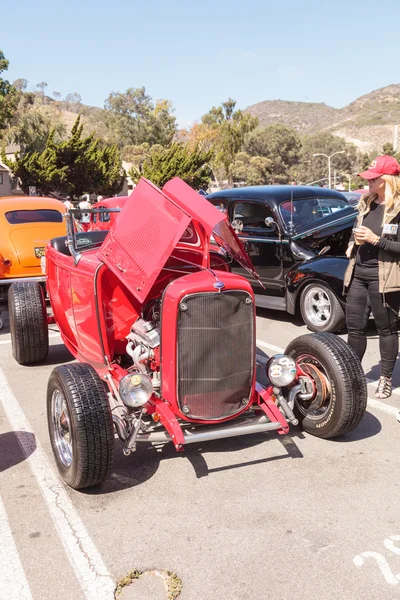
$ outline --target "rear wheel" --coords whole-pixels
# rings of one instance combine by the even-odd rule
[[[345,324],[345,316],[344,311],[336,295],[327,287],[318,283],[313,283],[306,286],[301,294],[300,301],[300,309],[302,317],[309,330],[316,332],[336,332],[343,328]]]
[[[340,338],[332,334],[327,333],[303,335],[292,341],[287,348],[285,354],[292,356],[314,383],[314,395],[310,400],[302,401],[297,395],[294,410],[302,428],[309,433],[322,438],[332,438],[353,430],[359,424],[365,411],[367,403],[367,390],[366,379],[359,360],[352,349]]]
[[[46,358],[49,346],[48,337],[48,329],[46,307],[43,289],[38,282],[19,282],[11,284],[8,294],[8,303],[12,350],[13,355],[17,362],[22,365],[34,364],[42,362]]]
[[[49,434],[58,470],[64,482],[76,490],[100,484],[107,476],[113,463],[114,453],[114,432],[111,412],[105,387],[95,370],[89,365],[80,363],[55,367],[48,382],[47,401],[47,411]]]

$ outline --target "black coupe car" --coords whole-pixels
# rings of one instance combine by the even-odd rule
[[[337,332],[345,325],[343,286],[343,276],[348,263],[345,253],[356,216],[356,208],[339,192],[325,188],[283,185],[279,186],[259,186],[219,191],[207,196],[210,202],[228,215],[233,226],[243,243],[262,281],[264,288],[238,264],[231,264],[232,271],[240,272],[250,280],[255,293],[257,306],[286,311],[294,315],[299,308],[305,323],[312,332]]]

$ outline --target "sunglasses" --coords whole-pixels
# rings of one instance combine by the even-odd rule
[[[380,177],[376,177],[376,178],[369,179],[369,182],[373,183],[377,181],[379,178]]]

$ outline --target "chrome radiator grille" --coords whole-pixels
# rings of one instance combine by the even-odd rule
[[[254,361],[254,310],[250,295],[243,291],[228,291],[219,293],[196,294],[185,297],[180,303],[179,307],[177,341],[177,353],[178,401],[180,408],[188,417],[200,419],[219,419],[239,412],[250,396],[253,377]]]

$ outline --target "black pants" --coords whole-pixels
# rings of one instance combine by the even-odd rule
[[[377,279],[372,279],[356,270],[348,292],[346,304],[346,323],[348,331],[348,343],[353,349],[361,361],[365,353],[367,340],[366,331],[370,310],[372,310],[379,337],[379,344],[381,360],[381,374],[391,378],[399,348],[397,326],[397,316],[400,304],[400,294],[396,292],[385,295],[385,300],[390,302],[390,307],[383,306],[383,295],[379,293],[379,283]]]

